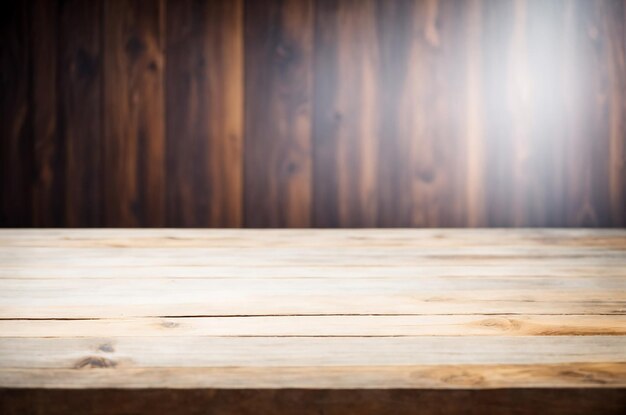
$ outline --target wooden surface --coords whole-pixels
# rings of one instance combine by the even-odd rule
[[[225,227],[321,227],[626,226],[626,9],[624,0],[126,0],[25,0],[3,2],[0,35],[0,226]]]
[[[616,390],[626,387],[626,231],[622,230],[181,230],[6,230],[0,231],[0,388],[101,388],[260,389],[264,388],[381,389],[604,388]]]
[[[626,399],[623,389],[598,388],[594,389],[569,389],[438,390],[368,390],[358,389],[346,390],[274,389],[252,390],[231,389],[207,390],[155,389],[130,390],[126,389],[107,389],[98,391],[42,389],[32,390],[0,389],[0,409],[4,410],[3,415],[45,414],[56,415],[78,413],[86,413],[103,415],[164,413],[177,415],[234,414],[267,415],[273,414],[292,415],[394,415],[415,414],[452,415],[461,413],[471,415],[500,414],[532,415],[540,413],[570,415],[623,415]]]

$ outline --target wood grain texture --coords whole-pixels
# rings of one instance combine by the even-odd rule
[[[25,247],[36,248],[95,248],[99,247],[118,248],[194,247],[199,248],[259,248],[288,247],[322,248],[331,246],[335,248],[451,248],[482,249],[487,253],[496,248],[507,250],[521,248],[534,248],[544,253],[574,248],[593,249],[600,253],[624,250],[626,238],[622,229],[517,229],[513,231],[506,229],[456,229],[387,229],[383,232],[376,229],[344,230],[309,229],[303,230],[271,229],[260,233],[234,229],[171,229],[100,229],[96,232],[86,229],[5,229],[0,232],[0,243],[7,248]],[[576,268],[571,267],[568,271],[577,275]],[[532,267],[534,263],[527,263],[526,267]]]
[[[172,226],[184,226],[239,227],[242,223],[242,200],[243,80],[243,17],[242,0],[221,2],[167,1],[166,95],[167,137],[166,155],[167,183],[167,225]]]
[[[463,353],[458,353],[457,338],[445,336],[433,337],[426,336],[399,338],[372,337],[342,338],[250,338],[191,336],[171,337],[167,336],[142,338],[134,336],[121,338],[99,337],[85,339],[63,338],[3,338],[0,348],[3,357],[0,370],[16,368],[31,369],[81,369],[86,367],[133,368],[209,368],[214,367],[253,368],[301,368],[305,379],[307,371],[323,370],[327,367],[343,367],[347,370],[372,367],[432,366],[435,374],[437,365],[486,365],[524,365],[598,363],[607,365],[610,377],[610,365],[615,364],[617,369],[626,357],[625,340],[620,336],[585,336],[508,338],[463,336]],[[624,386],[623,372],[612,379],[616,386]],[[244,382],[242,386],[254,387],[255,378]],[[520,381],[535,387],[531,378]],[[283,387],[287,386],[278,377],[275,381]],[[347,387],[342,383],[337,387]]]
[[[624,0],[465,0],[305,0],[231,0],[61,1],[27,0],[4,6],[2,45],[2,174],[0,226],[337,227],[474,227],[478,226],[619,227],[626,225],[626,48]]]
[[[249,227],[310,227],[312,167],[311,138],[313,31],[313,2],[309,0],[254,0],[245,2],[246,84],[245,198],[245,224]]]
[[[158,0],[150,1],[127,1],[104,2],[104,51],[106,55],[103,86],[104,102],[103,116],[104,136],[104,164],[106,168],[105,205],[106,223],[124,227],[145,226],[163,226],[165,222],[165,150],[164,71],[164,3]]]
[[[376,6],[374,1],[320,1],[316,3],[315,34],[315,122],[314,126],[315,156],[315,201],[315,225],[321,227],[376,227],[377,211],[376,176],[378,143],[376,102],[377,98],[376,78],[379,48],[376,33]]]
[[[465,5],[448,2],[427,1],[423,2],[380,2],[379,17],[380,56],[382,71],[379,81],[380,97],[378,169],[379,212],[377,225],[382,226],[461,226],[467,223],[465,215],[465,151],[460,94],[464,87],[463,72],[465,68],[463,42]],[[453,164],[455,169],[445,168]]]
[[[626,4],[622,2],[614,2],[609,4],[604,15],[608,48],[605,58],[607,63],[608,92],[610,103],[608,108],[610,129],[609,166],[609,191],[612,221],[622,226],[626,226],[626,180],[623,179],[626,171],[626,122],[624,118],[626,111],[626,80],[620,74],[626,73],[626,23]]]
[[[163,412],[171,414],[192,415],[206,414],[209,408],[212,413],[311,415],[322,413],[332,415],[356,414],[363,415],[386,414],[393,415],[414,414],[419,407],[419,414],[445,415],[463,413],[473,415],[514,413],[521,415],[531,415],[539,413],[578,415],[601,413],[609,415],[622,414],[626,401],[622,389],[597,389],[569,388],[564,389],[460,390],[331,390],[285,389],[240,390],[232,389],[187,390],[157,389],[141,389],[135,390],[105,389],[96,394],[88,390],[66,390],[0,389],[0,407],[6,415],[82,413],[89,407],[96,413],[105,415],[118,413],[149,414]]]
[[[59,110],[59,102],[57,88],[60,75],[58,71],[59,26],[58,1],[38,0],[33,2],[31,14],[32,22],[31,28],[33,45],[32,50],[32,89],[34,118],[33,125],[34,144],[33,155],[35,160],[32,190],[33,204],[32,222],[33,226],[62,227],[65,222],[65,172],[64,168],[65,158],[65,145],[60,133],[58,116]]]
[[[2,230],[0,241],[0,386],[14,388],[178,388],[453,389],[530,388],[626,388],[626,233],[622,230],[209,230],[108,230]]]
[[[11,389],[35,388],[50,389],[64,388],[78,390],[91,388],[94,395],[107,388],[127,389],[148,388],[189,389],[236,389],[250,391],[261,389],[280,390],[301,389],[324,390],[344,390],[348,389],[373,391],[390,389],[439,390],[453,391],[461,389],[482,390],[511,390],[529,388],[529,378],[533,379],[533,389],[584,388],[588,390],[618,388],[623,392],[625,368],[623,363],[596,364],[590,363],[567,363],[530,365],[526,364],[504,365],[448,365],[354,366],[330,366],[318,367],[313,370],[301,367],[254,367],[236,368],[232,367],[160,368],[156,367],[122,368],[114,361],[93,353],[70,363],[76,366],[68,369],[42,368],[26,368],[0,369],[0,385],[8,384]],[[454,404],[464,406],[459,401]]]
[[[104,168],[103,161],[102,100],[103,63],[102,56],[102,33],[101,29],[102,3],[71,0],[60,3],[60,65],[59,69],[60,79],[59,91],[61,132],[66,149],[65,164],[65,217],[67,226],[102,226],[104,222],[104,189],[103,184]]]
[[[462,315],[333,315],[305,316],[290,315],[280,316],[213,317],[139,318],[68,320],[31,320],[26,324],[23,319],[0,320],[0,332],[7,337],[97,337],[104,333],[112,337],[154,337],[207,336],[232,337],[373,337],[452,336],[567,336],[626,335],[626,315]]]

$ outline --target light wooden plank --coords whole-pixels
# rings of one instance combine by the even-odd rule
[[[208,368],[112,368],[54,369],[0,369],[0,387],[29,388],[119,388],[121,384],[126,388],[222,388],[233,389],[258,388],[371,389],[411,388],[416,389],[479,389],[502,388],[528,388],[531,383],[534,388],[626,388],[626,363],[590,363],[523,365],[455,365],[376,367],[370,365],[362,367],[319,367],[312,370],[304,370],[300,367]]]
[[[93,318],[97,317],[231,315],[358,314],[626,314],[626,293],[623,289],[568,288],[545,289],[539,285],[536,289],[488,290],[447,289],[412,280],[371,280],[292,279],[242,280],[215,279],[151,280],[147,279],[129,280],[17,280],[5,279],[0,281],[0,318]]]
[[[113,266],[91,267],[86,264],[73,267],[0,267],[0,278],[27,279],[59,279],[113,279],[166,278],[170,279],[189,278],[207,279],[212,278],[257,278],[261,279],[272,278],[303,278],[330,279],[341,278],[345,279],[394,278],[410,279],[415,278],[457,279],[482,279],[486,281],[490,279],[589,279],[610,278],[621,279],[626,278],[626,267],[614,266],[610,267],[599,265],[549,265],[533,262],[521,265],[497,266],[463,265],[399,266],[395,267],[373,266],[352,266],[348,267],[303,265],[265,267],[245,265],[233,266]]]
[[[146,298],[185,299],[191,302],[223,295],[242,296],[253,295],[258,298],[274,295],[329,295],[358,298],[376,295],[383,296],[404,294],[435,301],[432,297],[449,294],[450,298],[459,297],[488,299],[501,294],[503,299],[509,298],[529,301],[568,300],[576,301],[587,297],[590,301],[596,297],[606,301],[626,301],[626,281],[620,278],[571,278],[560,277],[520,279],[512,278],[438,278],[434,277],[414,278],[369,278],[365,279],[336,277],[338,278],[267,278],[242,279],[222,278],[204,279],[200,278],[184,279],[167,278],[121,279],[15,279],[7,278],[0,280],[0,300],[5,304],[19,305],[29,297],[36,297],[44,302],[72,304],[73,298],[85,297],[97,291],[98,297],[104,301],[109,297],[116,297],[121,300]],[[58,298],[60,292],[68,293],[68,298]]]
[[[104,333],[112,337],[124,337],[239,336],[253,337],[278,336],[318,337],[323,336],[392,336],[399,337],[422,336],[563,336],[626,335],[626,315],[518,315],[429,315],[407,316],[371,316],[270,316],[171,318],[131,318],[109,319],[67,320],[0,320],[0,333],[5,337],[99,337]]]
[[[0,252],[0,263],[5,267],[66,267],[83,266],[88,263],[90,267],[110,266],[240,266],[334,266],[347,267],[355,265],[364,266],[463,266],[520,266],[530,263],[546,266],[567,266],[626,267],[626,253],[619,251],[593,251],[582,249],[574,249],[558,252],[535,249],[517,249],[503,248],[499,250],[482,251],[469,248],[451,250],[429,249],[369,249],[365,248],[346,250],[323,248],[300,249],[300,248],[249,249],[215,248],[211,249],[197,248],[173,249],[163,248],[141,249],[128,248],[124,249],[90,248],[73,249],[55,248],[2,248]]]
[[[509,229],[297,229],[267,229],[262,231],[249,229],[112,229],[93,230],[85,229],[0,229],[0,246],[43,247],[194,247],[314,247],[403,247],[426,248],[441,247],[445,248],[474,247],[532,246],[545,248],[552,247],[594,247],[600,250],[613,249],[626,250],[626,229],[517,229],[513,232]]]
[[[466,336],[462,339],[447,336],[427,337],[316,337],[312,338],[250,337],[246,338],[194,336],[173,337],[29,338],[0,338],[0,368],[49,368],[68,369],[88,366],[107,367],[294,367],[309,368],[339,366],[463,365],[593,363],[613,363],[626,362],[626,336],[562,336],[504,337]]]

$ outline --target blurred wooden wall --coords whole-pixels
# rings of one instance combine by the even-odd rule
[[[402,226],[626,226],[626,6],[624,0],[440,0],[211,0],[15,0],[2,3],[0,49],[0,132],[1,136],[0,225],[5,226],[391,227]]]

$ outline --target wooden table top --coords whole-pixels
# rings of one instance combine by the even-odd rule
[[[0,388],[397,388],[460,389],[572,387],[626,388],[626,230],[389,230],[190,230],[170,229],[136,230],[0,230]]]

